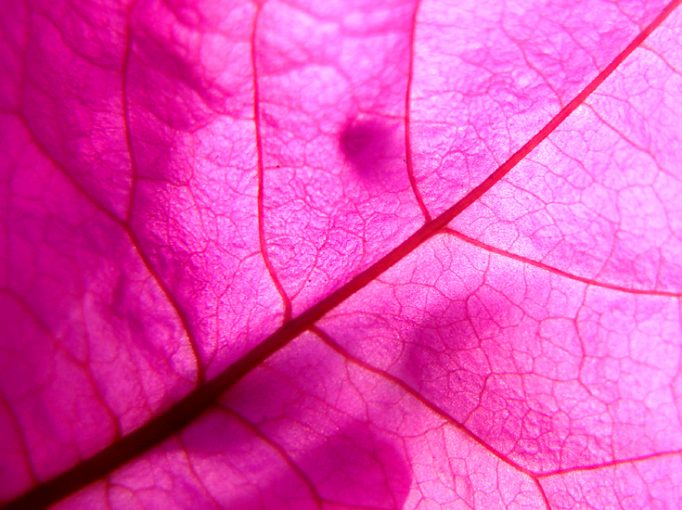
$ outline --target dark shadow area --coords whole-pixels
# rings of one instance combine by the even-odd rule
[[[433,313],[429,318],[418,324],[406,339],[406,346],[401,364],[394,374],[428,400],[434,403],[448,413],[450,417],[459,422],[465,422],[468,416],[480,403],[480,397],[485,385],[485,379],[490,373],[490,368],[465,304],[456,302]]]
[[[343,127],[339,135],[339,147],[344,157],[350,164],[355,173],[362,178],[372,180],[378,179],[389,170],[391,161],[398,157],[404,156],[400,145],[396,143],[395,127],[385,121],[369,118],[358,117],[348,121]]]
[[[412,477],[410,468],[407,461],[395,445],[380,436],[367,423],[357,422],[348,425],[302,459],[300,465],[314,480],[320,494],[337,504],[346,505],[350,508],[401,509],[408,495]]]
[[[231,507],[247,510],[260,510],[268,508],[294,508],[304,510],[319,508],[326,502],[339,509],[367,508],[392,510],[403,508],[411,485],[410,467],[403,455],[391,441],[383,438],[365,422],[353,422],[298,458],[293,457],[254,425],[245,425],[228,414],[215,415],[201,421],[199,428],[183,435],[183,444],[193,459],[192,467],[198,479],[213,494],[228,498]],[[218,472],[224,481],[217,483],[215,476]]]

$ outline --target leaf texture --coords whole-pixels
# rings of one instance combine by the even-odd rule
[[[459,509],[679,508],[682,504],[682,309],[682,130],[682,12],[677,1],[524,1],[364,0],[233,2],[206,0],[53,2],[0,0],[0,194],[0,504],[7,508]]]

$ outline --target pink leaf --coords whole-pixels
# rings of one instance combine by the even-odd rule
[[[242,509],[680,508],[682,481],[682,169],[682,14],[677,0],[568,2],[422,1],[229,2],[208,0],[54,2],[5,0],[0,21],[0,194],[0,502],[7,508],[238,508]]]

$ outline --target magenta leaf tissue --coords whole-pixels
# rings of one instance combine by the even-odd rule
[[[203,0],[0,0],[0,508],[209,509],[678,509],[682,504],[682,14],[679,0],[508,1],[413,0],[243,1]]]

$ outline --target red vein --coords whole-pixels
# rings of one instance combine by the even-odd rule
[[[433,220],[427,223],[389,253],[318,303],[285,324],[214,378],[197,388],[163,412],[116,442],[64,472],[34,488],[7,504],[5,508],[9,509],[46,507],[98,480],[157,445],[190,424],[199,416],[212,407],[224,392],[303,332],[308,329],[324,315],[374,280],[439,232],[454,218],[490,189],[558,127],[601,84],[607,79],[628,56],[666,19],[682,0],[674,0],[600,73],[544,127],[485,180],[462,199]]]
[[[265,235],[264,214],[264,181],[263,148],[261,128],[260,101],[259,84],[257,62],[257,36],[258,20],[262,5],[258,3],[252,26],[250,46],[251,53],[252,83],[254,91],[254,121],[257,158],[258,192],[257,196],[258,212],[258,226],[260,250],[267,271],[281,298],[284,307],[283,322],[285,323],[291,319],[292,308],[290,300],[284,288],[277,275],[273,265],[268,255],[268,248]]]
[[[122,63],[122,70],[121,97],[123,112],[125,140],[130,157],[131,173],[131,187],[125,219],[121,220],[116,216],[110,216],[123,227],[140,259],[148,272],[156,282],[167,301],[174,310],[187,336],[189,345],[196,361],[196,372],[197,384],[201,384],[205,379],[205,371],[202,363],[201,352],[186,312],[159,274],[144,250],[130,223],[130,217],[134,206],[137,188],[138,168],[132,135],[128,91],[128,84],[129,70],[132,48],[132,34],[130,28],[131,22],[128,18],[125,40],[125,50]],[[134,4],[129,7],[128,16],[132,15]],[[67,176],[70,173],[63,171]],[[83,191],[81,187],[77,187]]]
[[[573,467],[564,469],[560,469],[538,474],[538,478],[550,478],[550,477],[576,473],[581,472],[585,472],[617,467],[629,464],[638,463],[670,457],[677,459],[682,455],[682,450],[677,450],[661,451],[655,453],[618,459],[597,464],[592,464]]]
[[[590,286],[604,288],[630,294],[677,298],[682,298],[682,294],[678,292],[659,291],[646,289],[637,289],[598,281],[591,278],[584,277],[573,274],[541,262],[500,249],[472,238],[462,233],[448,227],[443,230],[445,234],[450,235],[479,248],[492,253],[530,265],[568,279],[586,284]]]
[[[411,136],[411,94],[414,71],[414,50],[416,34],[416,29],[418,13],[420,5],[420,0],[417,0],[413,13],[411,21],[409,40],[408,75],[405,97],[405,123],[404,127],[405,145],[405,154],[408,178],[417,202],[424,217],[427,222],[431,220],[431,216],[425,204],[417,183],[414,172]]]

